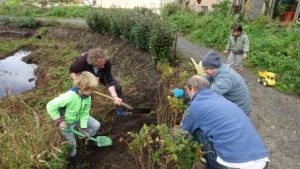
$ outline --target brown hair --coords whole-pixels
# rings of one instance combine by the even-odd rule
[[[89,50],[87,60],[88,64],[93,65],[97,60],[98,59],[105,59],[105,54],[102,48],[98,47],[99,48],[96,48]]]
[[[239,32],[243,32],[243,29],[241,25],[242,24],[236,23],[233,25],[232,24],[231,30]]]

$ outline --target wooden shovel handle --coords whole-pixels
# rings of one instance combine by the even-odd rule
[[[94,91],[94,93],[103,97],[107,98],[111,100],[114,100],[114,98],[110,96],[97,91]],[[122,101],[121,105],[131,110],[133,109],[131,106],[123,102]]]

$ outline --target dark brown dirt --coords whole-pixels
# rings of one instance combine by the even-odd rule
[[[80,38],[86,44],[77,44],[79,49],[83,51],[94,47],[101,46],[107,50],[113,65],[112,69],[113,73],[117,80],[119,80],[123,87],[124,101],[134,107],[133,114],[129,116],[121,118],[117,116],[114,110],[114,105],[108,100],[95,95],[93,99],[92,115],[98,119],[101,123],[100,135],[106,135],[111,137],[113,141],[113,146],[104,148],[90,147],[81,147],[81,151],[80,155],[86,168],[92,169],[95,168],[119,169],[125,166],[129,169],[133,169],[136,168],[134,157],[129,152],[127,144],[125,143],[128,138],[128,132],[133,131],[137,132],[141,128],[143,124],[152,124],[156,123],[156,116],[149,114],[155,106],[155,95],[159,76],[153,63],[148,53],[138,50],[131,46],[109,36],[96,34],[86,30],[71,30],[63,28],[51,28],[49,37],[62,40],[66,39],[75,41]],[[102,86],[100,92],[108,93],[106,89]],[[125,142],[119,142],[120,138],[124,138]]]

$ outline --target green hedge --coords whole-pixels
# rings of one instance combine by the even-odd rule
[[[88,13],[86,20],[91,29],[95,31],[95,32],[104,33],[118,37],[124,41],[129,43],[140,49],[149,51],[155,63],[162,62],[167,62],[172,58],[170,52],[170,48],[173,44],[174,38],[171,30],[161,20],[159,16],[146,9],[125,10],[123,9],[114,9],[109,11],[108,10],[98,11],[95,10]]]

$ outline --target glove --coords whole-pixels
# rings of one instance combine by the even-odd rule
[[[184,96],[184,90],[179,88],[176,88],[172,90],[171,93],[172,93],[174,97],[179,98]]]

